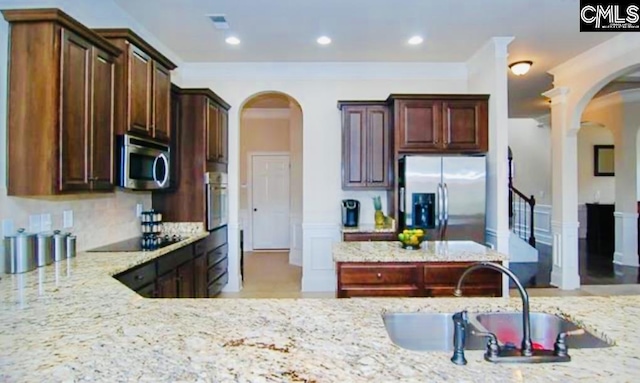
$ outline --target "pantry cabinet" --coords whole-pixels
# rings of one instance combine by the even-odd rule
[[[122,51],[59,9],[2,10],[10,29],[8,107],[8,195],[20,196],[52,195],[73,192],[108,191],[113,189],[113,146],[114,123],[113,114],[115,59]]]
[[[117,134],[132,134],[165,142],[169,142],[171,138],[171,124],[170,120],[171,102],[171,76],[170,71],[176,68],[175,64],[130,29],[111,29],[93,29],[100,35],[122,50],[123,54],[116,60],[115,91],[116,89],[115,122]]]

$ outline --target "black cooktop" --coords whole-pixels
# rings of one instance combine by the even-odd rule
[[[158,237],[157,240],[152,243],[147,240],[143,240],[143,237],[137,237],[114,243],[88,250],[86,252],[127,252],[150,251],[156,250],[179,242],[185,238],[177,236],[165,236],[163,237]]]

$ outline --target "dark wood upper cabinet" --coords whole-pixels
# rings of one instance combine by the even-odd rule
[[[110,190],[114,182],[114,118],[113,114],[115,61],[112,56],[98,49],[93,50],[93,99],[92,106],[93,128],[91,132],[91,171],[94,190]]]
[[[339,107],[342,111],[342,185],[343,189],[367,189],[372,190],[389,188],[391,184],[391,135],[389,119],[389,111],[384,103],[345,102],[339,102]]]
[[[62,59],[63,63],[61,85],[62,90],[61,101],[60,162],[61,169],[60,187],[61,191],[84,190],[90,190],[89,172],[90,168],[89,149],[91,88],[91,44],[67,30],[63,30],[62,43]]]
[[[441,102],[430,100],[401,100],[395,104],[395,129],[399,150],[436,150],[440,148],[442,140],[441,135]]]
[[[113,190],[112,170],[113,166],[112,142],[113,128],[113,62],[122,51],[59,9],[2,10],[5,19],[10,23],[8,110],[8,181],[8,194],[18,196],[50,195],[72,192]]]
[[[208,161],[216,162],[219,157],[219,133],[220,115],[219,108],[216,103],[211,100],[207,100],[207,109],[206,114],[207,118],[206,123],[206,137],[207,147],[206,151],[207,155],[206,157]]]
[[[154,99],[153,110],[153,134],[156,139],[165,141],[169,141],[171,136],[171,123],[170,119],[171,107],[171,87],[170,72],[160,64],[156,62],[154,63],[153,88]]]
[[[228,164],[228,112],[225,108],[220,108],[219,112],[220,120],[218,128],[218,162],[225,164]]]
[[[488,151],[488,96],[484,95],[391,95],[388,100],[393,107],[394,115],[394,127],[396,142],[395,148],[397,153],[407,154],[416,153],[479,153]]]
[[[153,134],[151,127],[150,120],[151,114],[152,62],[146,54],[134,46],[129,46],[129,59],[128,63],[129,67],[129,85],[128,98],[130,101],[130,111],[128,127],[128,132],[136,132],[142,135],[149,136]]]
[[[116,61],[116,75],[115,82],[116,96],[115,129],[117,134],[131,134],[166,142],[170,140],[171,123],[170,118],[170,98],[171,80],[170,71],[176,68],[176,65],[136,34],[129,29],[93,29],[100,35],[108,40],[121,49],[123,53]]]
[[[480,151],[487,151],[488,147],[488,106],[486,100],[445,100],[442,104],[443,115],[444,145],[446,149]]]

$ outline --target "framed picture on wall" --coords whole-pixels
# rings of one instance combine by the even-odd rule
[[[614,145],[594,145],[594,176],[615,176],[615,168]]]

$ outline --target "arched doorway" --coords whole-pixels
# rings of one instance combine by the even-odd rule
[[[551,277],[551,283],[563,289],[575,289],[580,287],[578,236],[578,176],[577,135],[584,110],[593,97],[610,81],[623,75],[637,71],[640,66],[640,48],[637,44],[627,45],[626,40],[635,37],[622,34],[590,50],[561,65],[550,72],[554,75],[554,88],[543,95],[551,99],[552,153],[552,220],[553,242],[553,267]],[[630,210],[630,205],[623,208]],[[633,214],[637,217],[635,208]]]
[[[239,142],[239,173],[240,177],[239,202],[239,219],[242,225],[244,254],[243,259],[243,295],[249,297],[298,297],[301,290],[302,264],[302,133],[302,110],[298,102],[290,96],[282,92],[268,91],[252,95],[240,107]]]

